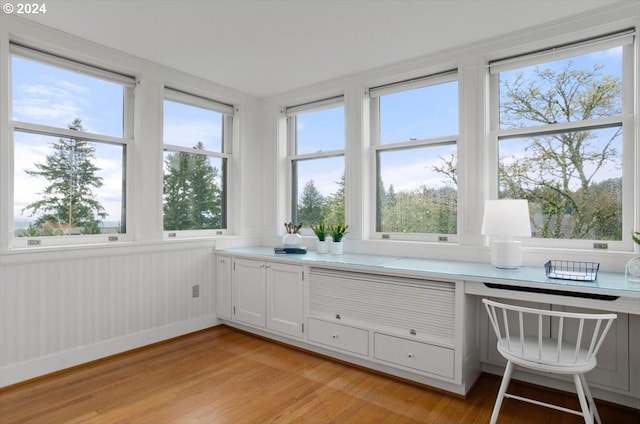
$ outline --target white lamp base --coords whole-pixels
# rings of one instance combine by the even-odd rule
[[[496,268],[512,269],[519,268],[522,264],[522,260],[521,241],[515,240],[496,239],[491,241],[492,247],[492,263]]]

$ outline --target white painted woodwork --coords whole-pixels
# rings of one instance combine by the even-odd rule
[[[303,332],[302,324],[304,319],[303,288],[303,268],[299,266],[287,265],[273,262],[275,263],[265,263],[267,314],[266,327],[276,331],[298,337],[303,337]]]
[[[301,338],[303,334],[302,328],[304,307],[303,298],[303,267],[278,263],[234,258],[232,276],[233,320],[240,322],[265,328]]]
[[[309,312],[311,316],[334,317],[337,313],[344,320],[363,323],[370,327],[387,329],[408,335],[414,332],[416,337],[439,343],[452,348],[455,341],[455,283],[443,282],[356,272],[311,268],[309,280]]]
[[[266,309],[265,298],[266,294],[265,273],[265,266],[264,262],[244,259],[234,259],[233,264],[233,293],[234,319],[241,322],[262,327],[266,326]]]
[[[124,252],[118,249],[104,249],[98,254],[78,250],[61,252],[47,257],[37,254],[25,255],[18,260],[2,265],[0,288],[0,385],[4,386],[141,346],[211,326],[215,323],[214,306],[214,285],[212,261],[212,246],[201,243],[192,248],[188,242],[180,245],[130,248]],[[192,287],[197,283],[200,287],[200,296],[192,299]]]
[[[365,356],[368,356],[368,341],[369,331],[342,324],[334,323],[312,318],[308,318],[308,340],[331,347]]]
[[[216,256],[216,314],[219,318],[232,319],[232,258],[225,256]]]
[[[385,361],[421,372],[432,374],[452,379],[455,377],[454,372],[455,359],[454,354],[454,349],[441,347],[430,344],[384,334],[375,333],[374,338],[374,357],[379,360]]]

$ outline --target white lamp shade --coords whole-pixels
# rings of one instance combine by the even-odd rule
[[[500,199],[498,200],[487,200],[485,204],[482,228],[482,235],[512,237],[531,237],[531,228],[528,204],[527,200],[519,199]]]

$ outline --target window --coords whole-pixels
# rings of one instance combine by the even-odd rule
[[[126,191],[125,170],[127,146],[132,137],[133,78],[16,45],[11,45],[11,74],[13,157],[13,200],[14,246],[76,243],[91,240],[118,240],[118,235],[126,232]]]
[[[632,196],[624,198],[633,182],[633,165],[625,157],[633,158],[632,70],[633,34],[625,33],[492,63],[491,69],[495,106],[492,125],[497,143],[497,196],[501,198],[523,198],[529,201],[533,237],[540,239],[584,240],[617,242],[630,239],[631,221]]]
[[[370,89],[371,104],[371,128],[373,151],[375,158],[375,233],[382,237],[406,238],[418,234],[427,239],[457,234],[457,137],[459,124],[457,75],[454,71],[443,74],[381,86]]]
[[[219,230],[227,228],[227,210],[226,206],[227,180],[227,164],[230,157],[231,134],[233,114],[233,106],[216,102],[174,90],[165,89],[163,133],[164,145],[163,223],[165,231],[170,231],[169,236],[176,236],[174,231],[193,230]]]
[[[294,107],[287,108],[289,139],[289,159],[291,164],[292,192],[292,222],[302,224],[306,227],[317,224],[323,221],[330,225],[345,222],[345,182],[344,171],[345,127],[343,98],[339,97]]]

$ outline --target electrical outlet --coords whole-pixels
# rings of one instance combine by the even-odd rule
[[[192,286],[192,297],[194,298],[198,298],[199,296],[200,289],[199,284],[197,284]]]

